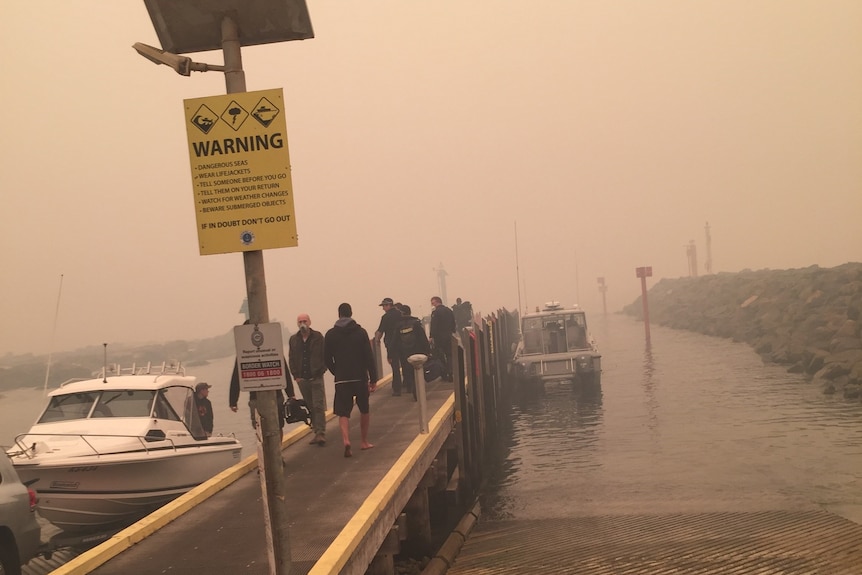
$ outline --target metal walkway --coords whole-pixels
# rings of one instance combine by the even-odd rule
[[[556,519],[499,521],[479,524],[466,541],[448,575],[514,574],[665,575],[719,574],[724,575],[782,574],[787,575],[859,575],[862,571],[862,526],[836,515],[816,511],[773,511],[655,515],[594,516]]]

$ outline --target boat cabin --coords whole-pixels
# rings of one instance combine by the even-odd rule
[[[513,373],[521,383],[543,383],[548,381],[563,380],[598,385],[600,380],[601,357],[588,331],[585,312],[576,306],[566,309],[557,302],[549,302],[540,310],[524,315],[521,320],[521,338],[515,350],[513,361]]]
[[[558,304],[549,304],[540,312],[527,315],[522,320],[523,355],[563,353],[577,350],[590,349],[587,337],[586,319],[584,311],[566,310],[562,309]]]

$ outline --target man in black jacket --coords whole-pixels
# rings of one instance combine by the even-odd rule
[[[413,316],[410,306],[404,304],[402,308],[402,317],[397,329],[396,345],[403,372],[403,380],[405,388],[417,399],[415,370],[408,360],[411,355],[418,354],[430,355],[430,347],[428,339],[420,320]]]
[[[214,418],[212,404],[208,398],[209,390],[212,386],[205,382],[198,382],[195,387],[194,400],[198,413],[199,419],[202,427],[208,437],[212,436],[214,425]]]
[[[456,323],[453,311],[442,303],[442,299],[438,296],[431,297],[431,303],[433,310],[431,314],[430,327],[430,341],[436,353],[436,357],[443,365],[444,379],[448,381],[452,381],[452,364],[451,360],[452,342],[452,335],[456,330]]]
[[[324,336],[324,353],[326,366],[335,378],[335,393],[333,411],[338,416],[344,447],[344,457],[351,457],[352,453],[349,435],[349,418],[355,401],[360,413],[361,450],[365,450],[374,447],[368,440],[368,432],[370,424],[369,396],[376,388],[377,376],[375,363],[369,337],[367,331],[352,319],[352,307],[347,303],[342,303],[338,309],[339,318],[333,327]]]
[[[298,331],[289,338],[289,350],[288,361],[290,370],[310,411],[313,437],[309,443],[324,446],[326,442],[325,432],[326,424],[325,412],[326,408],[326,396],[323,376],[326,371],[326,367],[324,359],[324,338],[323,334],[311,328],[311,319],[307,313],[298,314],[297,321]]]
[[[384,298],[379,305],[383,309],[384,313],[381,317],[380,323],[375,333],[375,337],[378,342],[382,339],[386,348],[387,358],[387,362],[391,365],[392,375],[392,394],[398,397],[401,393],[402,385],[402,372],[399,358],[397,352],[394,348],[395,342],[395,333],[402,316],[400,310],[396,308],[396,305],[392,298]]]

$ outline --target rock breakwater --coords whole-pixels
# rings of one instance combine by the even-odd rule
[[[850,263],[832,268],[810,267],[804,269],[744,271],[737,273],[722,273],[693,278],[662,279],[647,292],[651,323],[687,330],[747,343],[767,361],[789,366],[789,371],[803,374],[822,385],[825,393],[841,393],[848,399],[862,399],[862,263]],[[622,311],[642,320],[642,303],[640,297]]]

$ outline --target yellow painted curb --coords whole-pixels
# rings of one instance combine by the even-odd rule
[[[445,420],[450,417],[454,406],[454,394],[452,394],[431,419],[429,423],[429,433],[418,435],[375,488],[316,563],[311,568],[307,575],[330,575],[339,573],[353,554],[364,537],[385,508],[387,503],[393,496],[398,487],[415,464],[431,439],[440,428]]]

